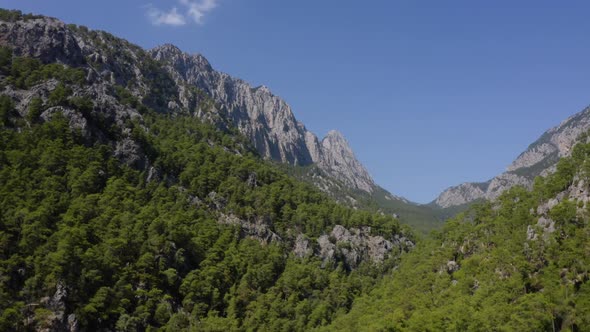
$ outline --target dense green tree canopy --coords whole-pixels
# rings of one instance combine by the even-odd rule
[[[98,115],[92,100],[82,95],[71,95],[85,82],[83,70],[16,57],[1,48],[0,61],[2,84],[13,89],[28,89],[49,80],[58,81],[49,96],[32,98],[22,114],[16,111],[14,101],[7,95],[0,95],[0,302],[0,330],[53,328],[73,313],[80,327],[87,330],[105,329],[126,331],[145,330],[269,330],[300,331],[327,324],[335,317],[348,311],[355,297],[368,291],[392,262],[377,267],[368,261],[352,272],[341,263],[326,266],[316,257],[296,258],[290,253],[295,237],[299,232],[313,240],[338,224],[346,226],[372,226],[373,233],[388,236],[401,232],[400,224],[393,218],[350,209],[337,204],[309,185],[295,180],[258,157],[243,138],[232,132],[224,132],[187,114],[159,114],[142,107],[143,119],[129,120],[125,125],[129,130],[126,134]],[[230,214],[246,221],[262,220],[283,240],[266,244],[243,235],[239,226],[219,224],[219,216]],[[139,169],[128,166],[115,158],[111,139],[121,139],[122,134],[140,144],[141,153],[147,156],[149,167]],[[43,114],[51,106],[60,106],[77,112],[106,135],[106,140],[90,140],[70,127],[70,119],[58,112]],[[125,105],[139,108],[142,104],[121,87],[112,92]]]
[[[419,245],[417,249],[405,256],[397,270],[381,281],[379,286],[356,301],[350,313],[336,320],[329,329],[339,331],[590,331],[590,246],[589,205],[583,200],[568,199],[563,191],[576,184],[575,192],[588,188],[590,177],[590,144],[582,143],[576,146],[571,157],[562,159],[558,164],[556,173],[545,178],[537,177],[533,191],[515,188],[504,194],[494,203],[482,203],[447,223],[443,231],[434,238]],[[549,199],[554,204],[546,215],[537,213],[539,205],[545,205]],[[537,222],[542,218],[554,221],[555,231],[551,232],[551,226]]]

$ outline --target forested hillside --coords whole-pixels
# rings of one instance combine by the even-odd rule
[[[13,56],[10,48],[0,49],[0,330],[157,330],[178,331],[184,329],[220,331],[237,330],[262,330],[301,331],[329,323],[333,318],[347,312],[356,296],[367,293],[384,272],[396,265],[400,255],[414,245],[395,219],[341,206],[310,185],[295,180],[261,159],[242,136],[231,130],[223,130],[202,122],[189,112],[156,112],[120,85],[105,91],[115,110],[124,107],[135,110],[130,117],[113,121],[98,101],[91,98],[87,70],[56,63],[46,63],[34,58]]]
[[[590,145],[585,134],[570,156],[559,161],[555,174],[536,178],[532,192],[518,186],[503,194],[496,201],[479,204],[447,223],[442,231],[431,240],[423,242],[403,259],[400,267],[368,294],[356,301],[350,313],[334,322],[328,330],[345,331],[590,331],[590,218]]]

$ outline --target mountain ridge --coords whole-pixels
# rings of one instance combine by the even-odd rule
[[[579,136],[590,129],[590,106],[567,118],[557,125],[547,130],[536,140],[528,146],[526,150],[519,154],[515,160],[509,165],[504,172],[485,182],[467,182],[446,189],[433,201],[429,205],[441,208],[448,208],[466,204],[479,200],[485,199],[492,200],[496,198],[502,193],[513,186],[520,185],[530,189],[536,176],[549,174],[555,171],[555,166],[561,158],[569,156]]]
[[[180,112],[186,110],[205,120],[227,127],[235,127],[250,140],[258,152],[265,158],[296,165],[316,164],[332,176],[352,187],[370,193],[376,185],[364,166],[356,158],[345,140],[336,140],[326,146],[296,118],[289,105],[266,86],[253,87],[243,80],[215,70],[202,54],[188,54],[171,44],[166,44],[147,50],[106,32],[94,31],[82,26],[67,25],[58,19],[32,15],[25,20],[16,20],[3,25],[0,29],[0,45],[12,46],[16,55],[35,57],[46,63],[55,62],[76,66],[82,63],[93,69],[89,75],[104,78],[111,83],[128,87],[134,97],[147,98],[150,81],[155,80],[151,98],[160,98],[152,102],[152,108]],[[163,63],[166,73],[153,74],[149,58]],[[328,147],[349,153],[345,156],[338,156],[332,151],[327,151]],[[209,98],[213,101],[202,107],[204,97]],[[202,91],[206,96],[199,96]]]
[[[316,164],[330,175],[356,189],[371,193],[375,184],[365,167],[359,162],[343,135],[337,131],[331,131],[320,141],[315,134],[307,130],[304,124],[296,119],[291,108],[283,99],[276,95],[265,85],[253,87],[245,81],[214,70],[206,59],[200,54],[190,55],[171,44],[164,44],[148,51],[154,59],[164,62],[170,74],[180,83],[192,84],[202,89],[218,103],[227,107],[219,111],[226,115],[242,134],[250,138],[256,148],[264,157],[298,166]]]

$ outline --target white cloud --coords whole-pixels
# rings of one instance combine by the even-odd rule
[[[219,0],[179,0],[182,4],[188,7],[187,15],[192,18],[195,22],[199,24],[203,24],[203,19],[205,15],[212,10],[217,6]]]
[[[217,7],[219,0],[178,0],[179,3],[183,5],[187,10],[183,13],[179,12],[178,7],[173,7],[169,12],[163,11],[151,5],[152,4],[146,6],[147,10],[147,15],[152,24],[159,26],[159,25],[182,26],[187,24],[187,20],[191,19],[198,24],[203,24],[205,15]]]
[[[168,12],[165,12],[152,6],[148,6],[148,10],[147,14],[151,21],[155,25],[162,25],[181,26],[186,24],[186,20],[184,16],[178,12],[178,8],[174,7]]]

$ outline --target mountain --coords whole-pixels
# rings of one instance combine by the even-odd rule
[[[264,87],[254,88],[239,80],[213,70],[202,56],[188,56],[168,44],[149,52],[105,32],[65,24],[56,19],[0,9],[0,331],[74,331],[203,330],[208,331],[251,330],[306,331],[325,324],[349,310],[355,298],[371,290],[371,285],[395,268],[402,256],[416,245],[412,232],[391,215],[340,204],[323,192],[281,169],[317,169],[323,180],[344,190],[369,194],[375,185],[340,133],[332,132],[321,142],[296,121],[287,104]]]
[[[169,44],[146,50],[103,31],[93,31],[83,26],[67,25],[57,19],[30,15],[23,19],[7,18],[0,30],[0,45],[10,46],[15,55],[35,57],[45,63],[60,63],[68,66],[86,68],[86,79],[94,83],[87,90],[74,93],[87,95],[96,101],[106,122],[115,124],[119,128],[124,128],[126,121],[141,116],[141,108],[145,106],[162,113],[191,114],[224,130],[234,130],[243,135],[263,158],[295,167],[316,168],[321,172],[300,173],[300,179],[316,186],[342,203],[355,207],[397,216],[404,223],[418,227],[425,232],[440,226],[445,215],[430,207],[422,206],[390,193],[377,185],[361,162],[356,158],[346,139],[337,131],[331,131],[321,140],[296,119],[289,105],[265,86],[254,87],[244,81],[213,69],[207,59],[199,54],[188,54]],[[137,142],[124,138],[117,141],[119,157],[147,169],[152,167]],[[96,138],[103,140],[107,138],[95,130],[97,125],[77,116],[71,111],[73,125],[83,131],[89,140]],[[23,100],[17,107],[26,108],[31,95],[18,97]],[[108,94],[113,89],[122,94],[113,97]],[[44,88],[46,95],[53,88],[50,84]]]
[[[294,174],[298,174],[301,180],[311,183],[340,202],[358,208],[367,208],[399,217],[403,222],[427,232],[440,226],[445,216],[434,209],[413,203],[404,198],[390,193],[376,184],[366,169],[356,157],[347,140],[339,131],[331,130],[321,141],[301,123],[297,121],[289,105],[283,99],[273,94],[267,86],[252,87],[244,81],[214,70],[206,59],[201,54],[191,55],[183,52],[175,46],[167,44],[148,51],[151,57],[165,65],[166,70],[179,88],[179,105],[169,104],[170,107],[191,108],[190,96],[182,96],[190,91],[191,87],[196,87],[214,101],[213,113],[221,118],[216,123],[237,128],[239,132],[249,138],[260,154],[266,158],[295,167],[305,167],[308,171],[286,170]],[[211,120],[211,112],[204,112],[200,109],[195,112],[201,118]]]
[[[296,120],[290,107],[284,100],[273,94],[267,86],[253,87],[244,81],[214,70],[203,56],[185,54],[175,46],[167,44],[148,51],[153,58],[166,64],[166,68],[179,87],[193,86],[205,92],[219,107],[218,112],[244,135],[249,138],[260,154],[266,158],[298,166],[317,165],[328,174],[353,189],[357,189],[369,193],[373,191],[375,184],[365,167],[358,161],[345,138],[338,131],[330,131],[326,137],[319,141],[316,135],[307,130],[303,124]],[[180,98],[183,107],[189,107],[188,98]],[[184,93],[180,88],[180,94]]]
[[[439,195],[431,204],[436,207],[445,208],[456,207],[480,200],[497,198],[503,192],[516,185],[521,185],[531,189],[535,176],[546,175],[555,171],[555,166],[560,159],[571,155],[573,146],[577,143],[579,135],[590,129],[590,107],[582,111],[570,117],[557,126],[545,132],[512,162],[505,172],[485,182],[479,183],[464,183],[446,190]]]
[[[37,17],[27,20],[11,22],[2,27],[0,44],[13,46],[14,53],[21,56],[33,56],[45,62],[57,62],[72,65],[86,63],[93,71],[89,74],[109,79],[110,83],[127,87],[136,98],[146,98],[147,92],[159,92],[159,100],[152,102],[150,106],[160,109],[187,110],[194,113],[202,119],[213,120],[208,112],[214,112],[220,125],[236,128],[251,141],[256,150],[265,158],[300,166],[316,164],[330,175],[353,188],[371,193],[375,185],[364,166],[357,160],[344,138],[333,132],[321,141],[295,118],[289,105],[265,86],[253,87],[244,81],[214,70],[201,54],[190,55],[169,44],[147,51],[104,32],[90,31],[84,27],[68,26],[54,19]],[[204,94],[213,101],[211,109],[195,109],[199,93]],[[149,57],[164,64],[165,73],[157,73],[161,77],[150,71],[151,62]],[[162,79],[161,82],[146,83],[146,80]],[[162,86],[149,87],[154,83]]]

